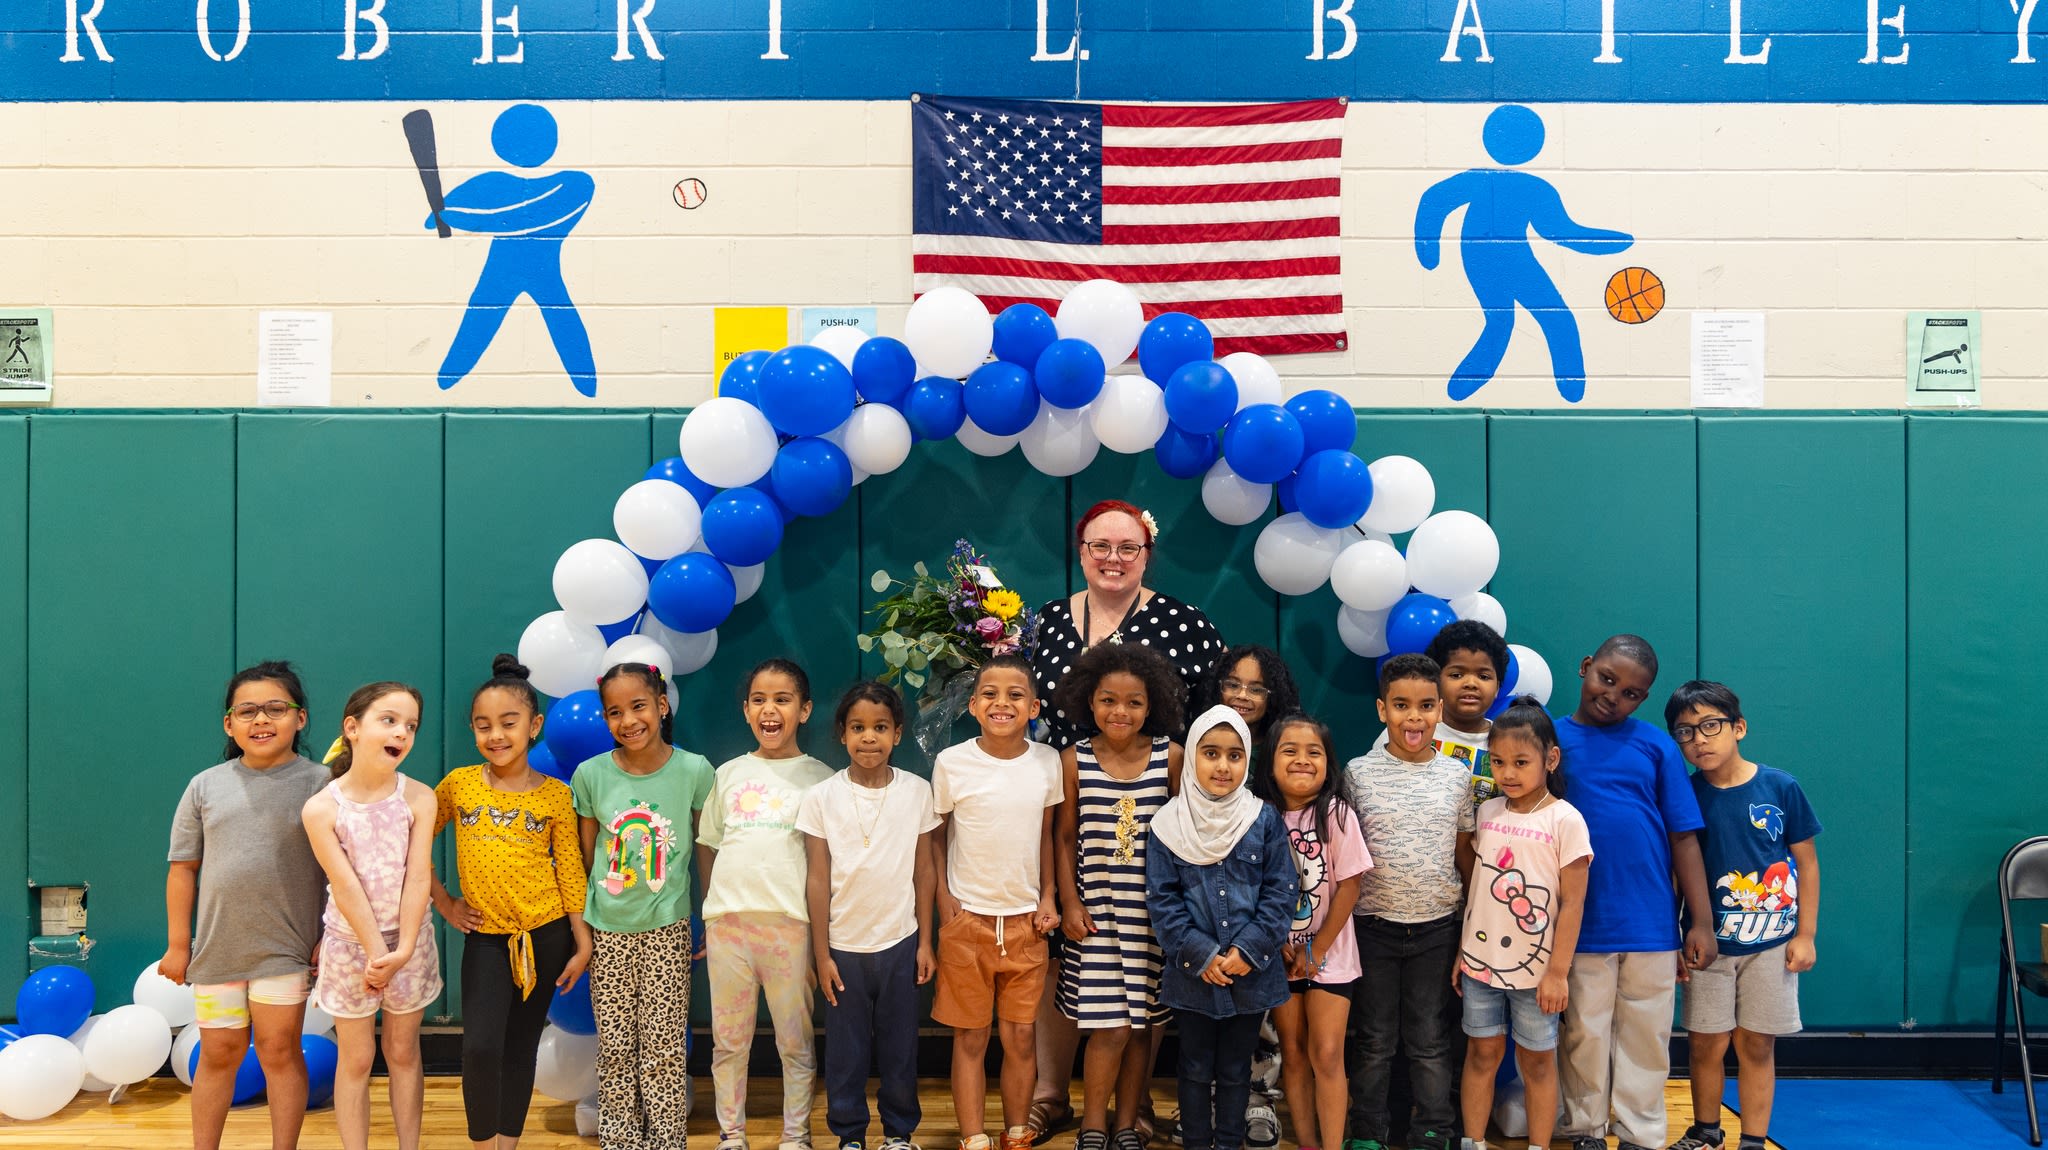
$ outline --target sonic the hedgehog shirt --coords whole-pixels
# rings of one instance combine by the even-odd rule
[[[1704,823],[1701,842],[1720,953],[1727,955],[1750,954],[1781,946],[1797,932],[1799,906],[1799,876],[1790,845],[1814,839],[1822,829],[1797,780],[1784,772],[1759,764],[1752,779],[1733,787],[1717,788],[1701,772],[1693,775],[1692,784]]]

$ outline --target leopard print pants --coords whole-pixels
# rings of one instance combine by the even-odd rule
[[[685,1043],[690,992],[692,935],[689,923],[685,921],[638,934],[594,931],[594,953],[589,972],[591,997],[598,1028],[599,1133],[602,1150],[684,1150],[688,1101]]]

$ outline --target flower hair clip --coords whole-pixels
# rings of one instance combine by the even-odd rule
[[[1155,518],[1149,510],[1141,510],[1139,514],[1140,521],[1149,533],[1149,542],[1156,542],[1160,535],[1160,528]]]

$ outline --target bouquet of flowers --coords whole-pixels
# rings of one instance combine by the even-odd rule
[[[1005,585],[985,556],[964,539],[957,541],[942,578],[933,575],[923,562],[915,563],[911,581],[898,580],[882,569],[871,577],[871,588],[882,596],[867,613],[877,619],[876,625],[856,637],[857,646],[864,652],[880,651],[886,666],[882,679],[922,690],[913,735],[929,756],[942,748],[952,724],[964,711],[974,671],[990,657],[1027,652],[1036,636],[1038,620],[1019,594]]]

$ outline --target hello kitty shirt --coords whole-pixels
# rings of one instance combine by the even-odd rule
[[[1509,810],[1506,796],[1489,799],[1479,808],[1473,846],[1476,857],[1467,903],[1461,947],[1461,969],[1475,981],[1510,990],[1536,988],[1547,969],[1554,935],[1556,894],[1564,867],[1593,855],[1586,823],[1580,812],[1562,799],[1552,799],[1526,815]]]
[[[1312,807],[1282,813],[1299,882],[1297,902],[1289,927],[1289,944],[1304,946],[1321,931],[1327,917],[1327,906],[1338,882],[1364,874],[1374,866],[1355,812],[1339,802],[1329,816],[1325,830],[1328,842],[1318,835]],[[1329,985],[1349,984],[1361,977],[1362,971],[1353,926],[1348,920],[1327,952],[1317,952],[1313,958],[1324,965],[1310,980],[1315,983]]]

